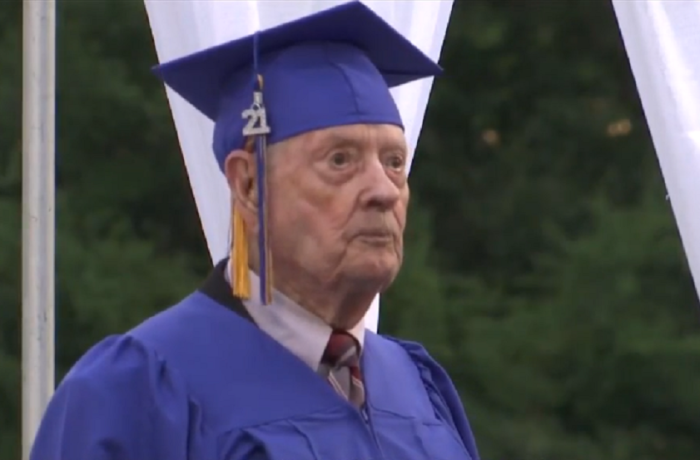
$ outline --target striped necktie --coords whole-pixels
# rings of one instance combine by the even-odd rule
[[[329,371],[327,379],[335,390],[358,408],[362,407],[365,401],[365,391],[359,364],[359,353],[360,347],[356,339],[351,335],[345,331],[335,329],[332,333],[327,345],[322,360],[322,364],[328,367]],[[348,378],[347,382],[338,381],[344,377]]]

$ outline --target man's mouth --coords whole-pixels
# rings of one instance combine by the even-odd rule
[[[393,241],[393,233],[387,230],[370,230],[366,231],[358,232],[357,238],[365,242],[376,245],[384,245]]]

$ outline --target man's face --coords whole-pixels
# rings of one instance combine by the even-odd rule
[[[409,194],[406,165],[407,149],[402,129],[392,125],[352,125],[309,132],[286,141],[271,151],[269,178],[269,232],[275,272],[298,273],[324,286],[351,281],[386,288],[398,273],[403,258],[403,238]]]

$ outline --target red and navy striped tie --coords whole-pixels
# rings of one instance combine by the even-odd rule
[[[362,407],[365,401],[365,391],[361,372],[359,366],[360,362],[359,358],[360,348],[359,344],[355,338],[346,331],[338,330],[334,330],[329,340],[322,359],[323,364],[329,367],[328,380],[335,390],[353,404],[358,407]],[[335,372],[344,369],[348,370],[350,380],[349,385],[343,385],[339,382]],[[345,388],[349,388],[349,395]]]

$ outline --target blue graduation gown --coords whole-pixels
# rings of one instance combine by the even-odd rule
[[[479,460],[476,447],[458,395],[447,374],[420,345],[367,332],[362,360],[367,396],[366,410],[359,411],[347,402],[317,373],[250,322],[242,303],[230,295],[220,265],[202,289],[123,335],[109,337],[92,348],[76,364],[57,389],[37,435],[30,460]]]

